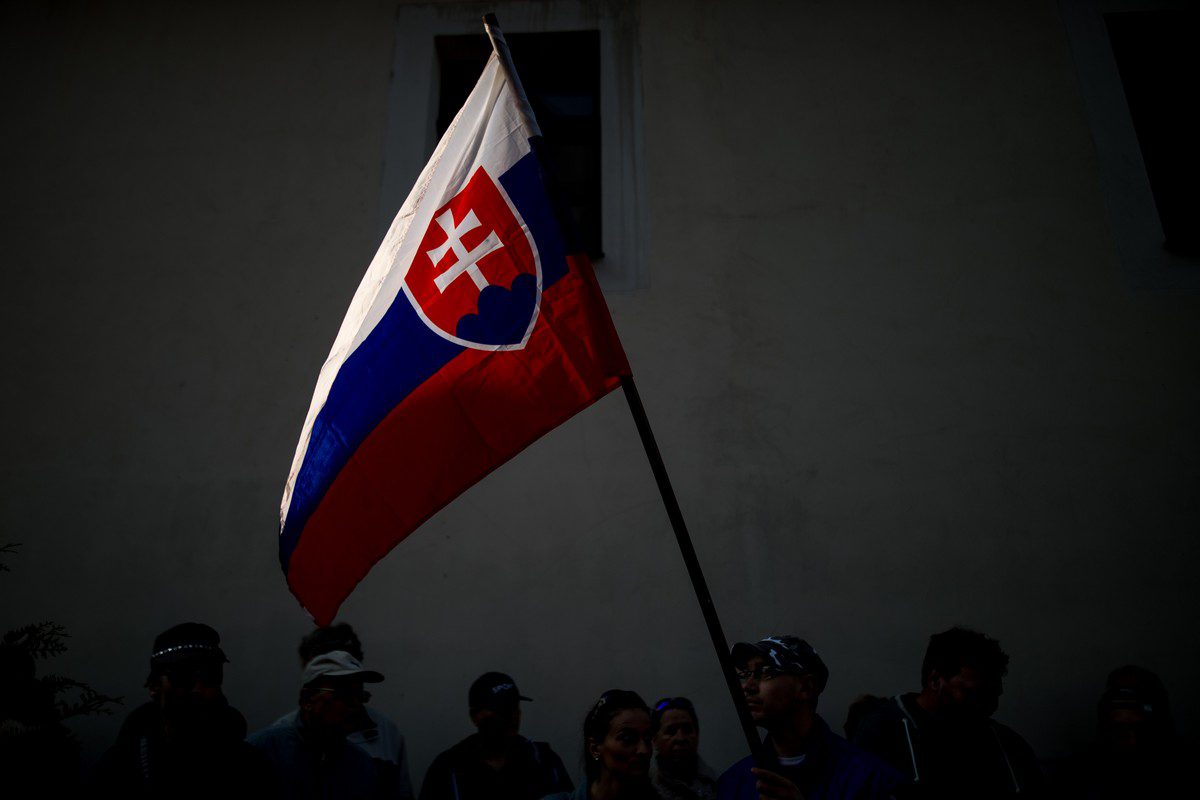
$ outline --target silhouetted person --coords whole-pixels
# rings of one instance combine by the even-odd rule
[[[129,714],[114,745],[103,757],[92,777],[90,795],[105,797],[144,798],[206,798],[240,796],[274,798],[277,790],[269,765],[261,755],[244,741],[246,726],[243,716],[229,705],[222,692],[223,668],[227,660],[216,631],[207,625],[189,622],[174,626],[155,638],[146,685],[152,699]]]
[[[374,759],[389,796],[410,800],[413,796],[407,757],[406,743],[397,726],[389,717],[365,703],[370,697],[365,691],[363,704],[358,705],[348,723],[350,729],[346,737],[348,741],[361,747]],[[346,623],[317,628],[303,638],[298,646],[302,670],[314,657],[338,650],[347,652],[360,662],[364,660],[362,644],[352,627]],[[299,713],[298,708],[277,720],[275,724],[294,723]]]
[[[1036,794],[1043,784],[1035,756],[1023,739],[1012,730],[991,719],[997,708],[1009,659],[995,640],[972,630],[954,628],[931,637],[921,670],[921,691],[874,702],[865,708],[852,709],[853,742],[886,760],[913,780],[914,786],[905,796],[927,797],[980,798]]]
[[[657,701],[650,715],[652,737],[655,753],[650,772],[652,784],[664,800],[711,800],[715,798],[716,776],[699,755],[699,719],[691,701],[683,697],[668,697]]]
[[[639,695],[629,690],[612,689],[604,692],[586,715],[583,726],[583,758],[586,780],[572,792],[564,791],[548,796],[545,800],[658,800],[658,795],[650,781],[649,774],[652,751],[650,711]]]
[[[0,641],[0,788],[11,797],[66,796],[78,789],[79,767],[79,747],[59,718],[52,687],[37,678],[34,658],[26,649]]]
[[[473,682],[468,693],[469,718],[478,731],[437,756],[427,770],[420,793],[420,800],[536,800],[549,793],[571,788],[572,784],[560,758],[545,742],[535,742],[520,736],[521,701],[531,699],[521,695],[512,678],[500,672],[487,672]]]
[[[347,737],[360,713],[364,697],[363,684],[383,681],[383,674],[363,668],[361,662],[345,651],[334,651],[313,657],[302,672],[298,714],[293,720],[274,725],[252,735],[248,741],[268,757],[277,777],[283,797],[289,800],[360,800],[387,796],[387,789],[371,756],[360,747],[347,741]]]
[[[748,757],[730,767],[719,779],[717,797],[721,800],[795,799],[828,800],[835,798],[889,798],[903,777],[886,763],[852,745],[836,735],[816,712],[819,696],[826,686],[829,672],[822,659],[808,643],[794,636],[771,636],[754,643],[736,643],[731,652],[753,722],[767,731],[766,748],[777,760],[770,770],[756,767],[753,757]]]
[[[1130,665],[1115,669],[1108,677],[1107,684],[1098,705],[1097,741],[1088,753],[1071,761],[1058,782],[1054,796],[1082,800],[1107,800],[1118,798],[1179,796],[1181,787],[1189,785],[1185,769],[1189,763],[1182,752],[1176,735],[1165,688],[1155,674],[1141,667]]]

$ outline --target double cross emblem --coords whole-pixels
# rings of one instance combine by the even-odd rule
[[[444,293],[451,284],[464,274],[468,275],[480,292],[490,284],[477,264],[483,257],[504,247],[495,231],[490,231],[480,243],[468,251],[463,242],[463,236],[481,225],[473,209],[456,225],[453,220],[452,210],[448,209],[435,220],[447,235],[446,243],[426,252],[435,267],[448,252],[453,251],[457,261],[435,277],[434,283],[439,292]]]

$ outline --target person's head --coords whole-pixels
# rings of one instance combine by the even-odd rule
[[[354,729],[367,697],[363,687],[364,683],[377,683],[384,679],[381,673],[364,669],[360,661],[346,651],[332,651],[312,658],[303,670],[299,700],[300,717],[307,730],[318,740],[333,740],[342,738]]]
[[[212,719],[226,703],[222,690],[224,664],[228,661],[221,647],[218,633],[211,627],[200,623],[189,622],[176,625],[155,637],[150,659],[150,670],[145,684],[153,701],[169,724],[184,729],[200,725]]]
[[[802,723],[814,716],[819,696],[827,684],[829,672],[822,659],[807,642],[794,636],[767,636],[755,643],[744,642],[735,644],[732,650],[732,660],[752,717],[757,724],[768,729]]]
[[[494,741],[516,737],[519,733],[521,718],[520,702],[532,700],[520,694],[514,680],[506,674],[498,672],[486,672],[473,682],[468,690],[468,707],[471,721],[485,739]]]
[[[997,641],[979,632],[960,627],[956,627],[931,636],[921,670],[922,692],[930,700],[933,712],[952,718],[977,719],[990,717],[998,707],[999,698],[1003,691],[1003,678],[1007,673],[1009,658],[1001,649]]]
[[[1152,754],[1173,737],[1174,727],[1170,712],[1167,693],[1157,675],[1142,667],[1128,665],[1111,671],[1098,707],[1098,726],[1100,746],[1110,756],[1121,759],[1133,759]]]
[[[585,773],[590,784],[606,773],[622,783],[633,784],[647,779],[652,749],[650,711],[639,695],[632,691],[612,689],[603,693],[585,717],[583,728]]]
[[[354,630],[348,623],[339,623],[330,626],[318,627],[302,638],[298,648],[298,652],[302,668],[308,664],[314,657],[334,651],[346,651],[361,663],[364,659],[362,644]]]
[[[655,703],[650,716],[650,725],[653,742],[659,764],[674,772],[694,772],[698,758],[699,729],[698,718],[692,702],[684,697],[666,697]]]

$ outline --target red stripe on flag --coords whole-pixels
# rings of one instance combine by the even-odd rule
[[[288,584],[298,599],[320,625],[331,623],[341,603],[376,562],[438,510],[532,442],[618,386],[629,368],[589,264],[569,260],[569,272],[542,295],[539,320],[525,348],[517,351],[466,350],[406,397],[368,436],[336,478],[305,527],[288,565]]]

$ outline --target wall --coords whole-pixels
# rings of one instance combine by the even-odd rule
[[[1190,677],[1197,620],[1198,297],[1135,291],[1123,284],[1099,191],[1096,163],[1063,28],[1054,3],[671,3],[642,0],[640,22],[649,223],[647,288],[609,298],[730,639],[797,631],[819,646],[834,673],[821,708],[837,728],[852,697],[914,689],[926,636],[958,622],[996,635],[1014,659],[999,717],[1023,732],[1042,756],[1060,755],[1086,742],[1106,670],[1132,660],[1161,672],[1187,729],[1200,701]],[[286,589],[274,555],[279,495],[317,372],[376,241],[395,5],[366,1],[353,4],[7,4],[3,12],[4,104],[2,217],[7,241],[0,323],[6,351],[0,535],[25,544],[0,582],[0,625],[53,618],[72,630],[71,650],[52,667],[137,703],[153,634],[183,618],[219,627],[230,656],[227,693],[257,728],[295,702],[295,644],[309,623]],[[408,732],[415,774],[467,729],[465,687],[485,668],[509,670],[531,697],[525,728],[577,766],[578,726],[591,699],[611,685],[694,697],[703,715],[705,756],[720,767],[741,753],[733,715],[629,415],[616,394],[540,441],[427,524],[376,568],[342,610],[366,640],[368,662],[389,675],[374,699]],[[80,722],[89,761],[114,735],[120,716]]]

